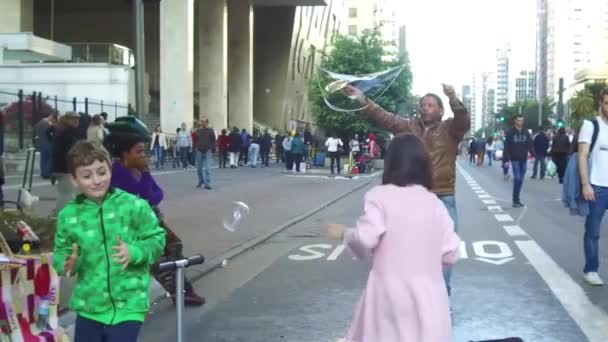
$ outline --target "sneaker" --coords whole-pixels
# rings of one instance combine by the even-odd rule
[[[516,203],[513,203],[513,208],[518,208],[525,207],[523,206],[525,205],[520,202]]]
[[[602,280],[597,272],[587,272],[589,273],[585,273],[584,278],[587,283],[593,286],[603,286],[604,284],[603,280]]]
[[[212,187],[207,185],[207,186],[204,187],[205,189],[210,190],[212,189]]]

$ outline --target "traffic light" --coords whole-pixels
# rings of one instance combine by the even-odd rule
[[[499,118],[499,122],[504,122],[504,120],[505,120],[503,116],[502,116],[500,117]]]

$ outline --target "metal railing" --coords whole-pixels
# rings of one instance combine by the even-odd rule
[[[72,60],[54,61],[42,61],[28,62],[31,63],[99,63],[114,65],[122,65],[132,67],[135,65],[134,55],[131,49],[117,44],[105,43],[65,43],[72,48]]]

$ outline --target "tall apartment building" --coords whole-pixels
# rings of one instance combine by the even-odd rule
[[[481,90],[482,98],[481,102],[482,112],[482,127],[489,127],[492,120],[496,111],[496,91],[494,87],[495,81],[493,73],[487,72],[481,73]]]
[[[548,8],[547,8],[549,0],[537,0],[537,20],[536,27],[537,31],[536,36],[536,78],[537,76],[536,85],[536,94],[537,98],[543,99],[547,97],[547,73],[548,63],[547,59],[548,55]]]
[[[536,81],[537,81],[536,72],[524,70],[519,72],[518,76],[515,79],[515,102],[523,101],[527,99],[535,99],[536,97],[537,88]]]
[[[348,11],[347,26],[347,34],[352,35],[356,35],[360,34],[367,29],[379,29],[383,39],[391,44],[390,51],[395,53],[399,53],[400,29],[398,25],[397,15],[397,11],[394,0],[346,0],[345,5]]]
[[[461,96],[463,103],[467,109],[469,109],[470,113],[473,113],[472,108],[472,87],[469,85],[463,85],[462,87]],[[471,115],[471,127],[475,127],[476,125],[475,115]]]
[[[497,68],[496,73],[496,106],[497,110],[501,110],[504,107],[508,105],[509,99],[509,69],[510,71],[509,63],[509,59],[511,50],[509,46],[505,47],[497,50],[496,55]]]

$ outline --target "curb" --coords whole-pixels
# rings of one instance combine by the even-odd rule
[[[223,261],[232,259],[255,247],[269,239],[275,235],[292,226],[323,210],[327,207],[357,191],[367,186],[374,181],[376,177],[370,177],[368,180],[352,189],[324,203],[319,206],[292,218],[286,222],[276,227],[270,231],[255,238],[232,248],[226,252],[207,261],[205,263],[200,271],[190,275],[189,280],[193,283],[206,275],[221,267]],[[162,287],[159,286],[151,290],[151,302],[157,302],[166,297],[166,293]]]

